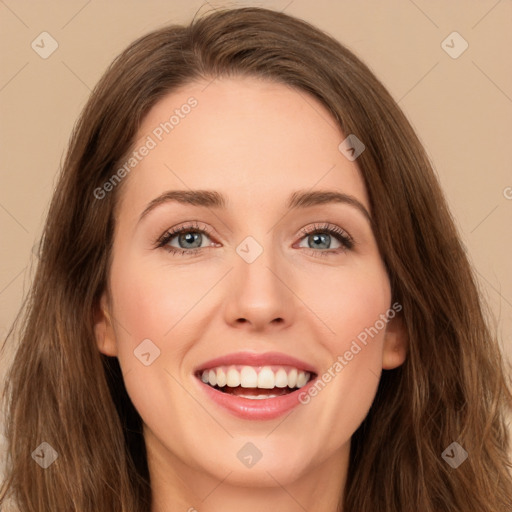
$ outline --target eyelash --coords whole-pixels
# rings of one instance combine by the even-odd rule
[[[353,249],[355,243],[351,236],[342,229],[337,226],[326,223],[323,224],[316,224],[312,227],[303,228],[299,234],[301,239],[307,236],[320,233],[326,233],[333,236],[341,243],[343,247],[335,249],[318,250],[307,247],[300,247],[317,257],[324,257]],[[191,223],[170,230],[166,232],[155,241],[155,248],[163,248],[173,255],[182,255],[195,256],[200,254],[204,250],[212,247],[205,247],[189,249],[184,249],[168,246],[169,243],[175,236],[185,232],[191,232],[205,234],[211,237],[211,231],[206,225],[200,226],[197,222]]]
[[[343,253],[354,248],[355,242],[349,234],[338,226],[327,223],[316,224],[312,227],[303,228],[299,233],[300,239],[307,236],[320,233],[326,233],[331,235],[341,243],[342,247],[335,249],[317,250],[307,247],[301,248],[318,257],[325,257],[332,255]]]

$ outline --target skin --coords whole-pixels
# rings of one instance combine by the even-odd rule
[[[377,390],[382,369],[393,369],[405,361],[407,342],[400,316],[394,317],[308,404],[296,407],[291,413],[274,420],[247,421],[234,416],[206,398],[192,372],[197,365],[215,357],[242,350],[283,352],[313,364],[321,374],[349,349],[352,341],[391,307],[390,283],[368,220],[352,205],[337,203],[292,210],[284,208],[288,195],[297,190],[331,190],[353,195],[370,211],[368,196],[358,166],[337,149],[344,136],[327,110],[313,97],[280,84],[249,78],[235,78],[193,83],[164,97],[144,119],[137,136],[138,144],[192,95],[199,103],[125,178],[117,211],[109,289],[103,296],[95,327],[99,351],[119,359],[130,398],[143,419],[153,493],[152,512],[178,510],[258,512],[268,507],[285,512],[303,511],[334,512],[345,484],[351,436],[366,416]],[[170,253],[164,248],[154,248],[155,241],[171,228],[193,220],[211,229],[211,235],[202,235],[203,251],[197,256]],[[147,204],[166,190],[213,189],[227,196],[226,210],[167,202],[137,221]],[[313,236],[301,236],[300,229],[327,222],[345,230],[357,244],[348,251],[331,235],[330,247],[339,250],[322,258],[322,248],[308,248]],[[147,367],[134,356],[134,349],[146,338],[160,348],[160,356]],[[235,249],[249,235],[263,247],[263,253],[252,263],[245,262]],[[263,457],[250,469],[240,462],[236,453],[249,441],[261,451]],[[180,247],[177,235],[170,244]],[[189,252],[193,245],[180,243]]]

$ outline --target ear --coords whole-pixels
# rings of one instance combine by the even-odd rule
[[[404,324],[403,319],[401,315],[397,315],[388,321],[384,338],[382,360],[382,369],[393,369],[403,364],[406,358],[409,343],[407,331]]]
[[[105,291],[102,295],[99,304],[94,313],[94,330],[99,351],[105,355],[110,356],[117,356],[117,346],[115,334],[111,319],[111,316],[109,308],[107,292]]]

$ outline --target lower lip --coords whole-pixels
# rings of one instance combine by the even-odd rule
[[[223,392],[216,389],[196,378],[201,387],[210,398],[219,405],[239,418],[251,420],[268,420],[276,418],[286,413],[299,405],[304,405],[299,400],[299,396],[304,396],[303,393],[307,393],[309,388],[313,385],[316,379],[312,379],[304,386],[288,394],[276,397],[265,399],[250,399]]]

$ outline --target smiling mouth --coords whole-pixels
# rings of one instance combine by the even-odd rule
[[[279,365],[260,366],[231,365],[199,370],[195,376],[205,384],[220,392],[244,398],[260,400],[273,398],[293,393],[315,378],[317,374],[294,367]]]

